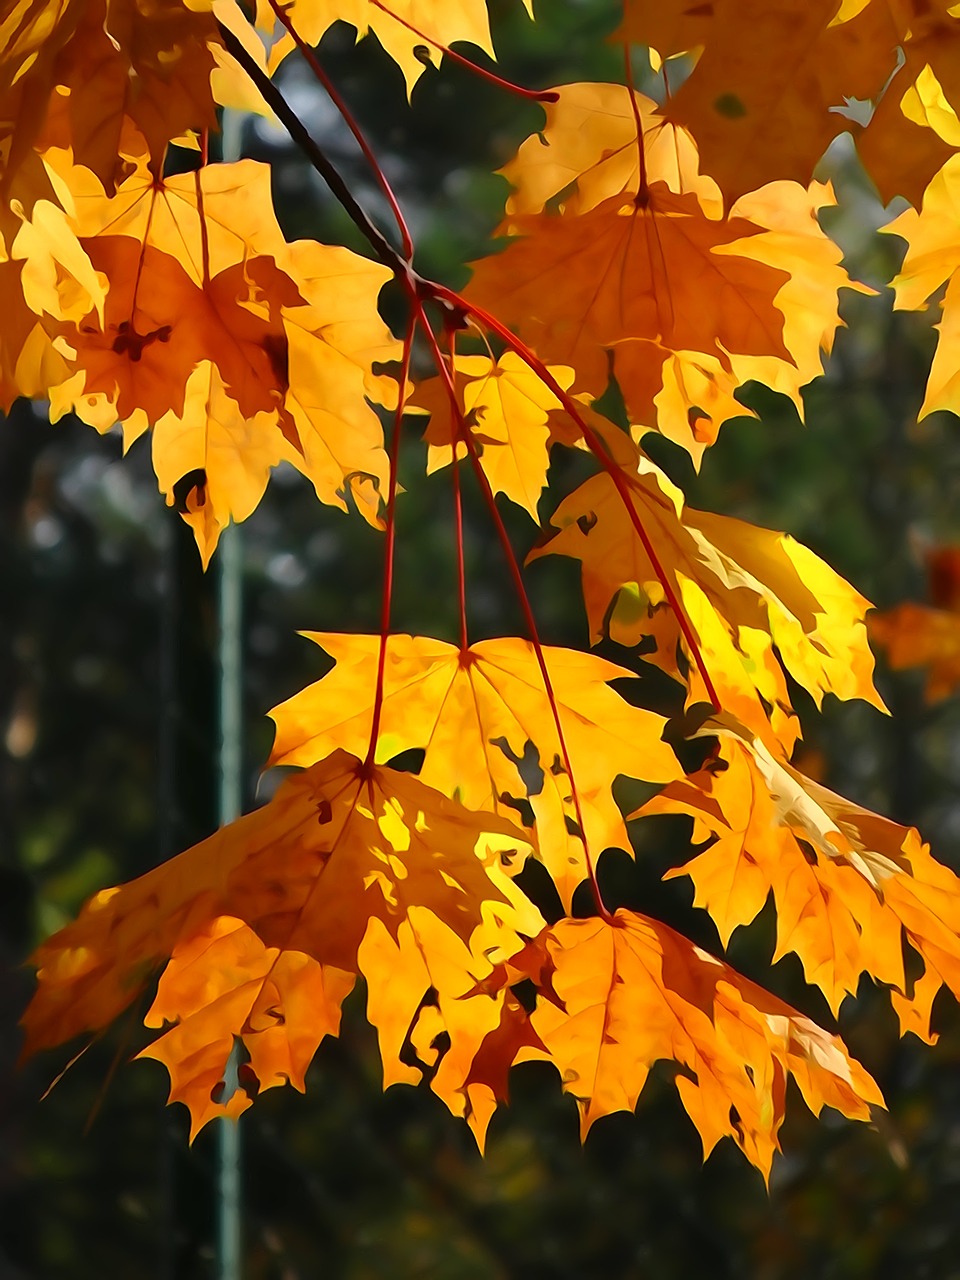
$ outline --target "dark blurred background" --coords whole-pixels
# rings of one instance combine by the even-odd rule
[[[3,1086],[0,1102],[0,1280],[200,1279],[213,1275],[216,1141],[208,1129],[189,1147],[185,1112],[165,1109],[166,1074],[156,1062],[128,1063],[139,1044],[136,1014],[83,1054],[43,1102],[39,1098],[70,1057],[66,1051],[16,1069],[18,1018],[32,988],[25,956],[99,887],[138,875],[216,826],[215,566],[204,576],[189,532],[158,496],[144,440],[123,460],[119,441],[20,402],[0,429],[0,920]],[[899,1038],[886,995],[869,985],[841,1011],[840,1030],[883,1087],[891,1109],[874,1127],[808,1114],[795,1090],[769,1189],[730,1143],[703,1164],[698,1140],[661,1063],[632,1116],[602,1119],[581,1149],[574,1109],[551,1069],[531,1063],[512,1073],[512,1105],[493,1119],[486,1158],[432,1094],[404,1086],[382,1094],[376,1049],[359,990],[349,1002],[341,1040],[322,1044],[305,1095],[274,1089],[242,1118],[245,1273],[252,1280],[544,1277],[791,1277],[960,1276],[960,1018],[948,996],[936,1005],[937,1048]],[[849,293],[828,374],[808,390],[805,427],[785,399],[756,386],[743,397],[761,416],[728,423],[697,476],[682,453],[657,439],[650,449],[695,504],[788,531],[813,548],[881,607],[925,595],[923,549],[955,541],[960,443],[950,415],[916,421],[934,341],[933,315],[895,315],[887,290],[871,299]],[[507,187],[494,174],[543,116],[453,65],[425,73],[407,108],[400,74],[375,43],[335,27],[320,53],[367,129],[411,219],[424,270],[459,285],[495,227]],[[383,539],[360,522],[320,506],[299,476],[278,471],[258,512],[243,526],[246,807],[270,794],[274,782],[259,775],[272,738],[265,711],[322,673],[321,654],[295,631],[377,629]],[[828,701],[822,716],[796,691],[806,732],[801,765],[836,790],[924,831],[938,857],[960,871],[957,775],[960,723],[956,698],[926,706],[921,672],[892,675],[880,667],[879,684],[894,716]],[[456,638],[455,574],[449,477],[423,478],[424,451],[413,432],[403,454],[395,628]],[[556,0],[532,27],[516,0],[491,4],[502,72],[530,86],[619,77],[620,52],[602,42],[619,17],[613,0]],[[659,879],[684,856],[685,819],[651,819],[636,828],[637,862],[610,851],[599,865],[608,899],[658,915],[714,949],[717,935],[684,882]],[[895,271],[904,246],[875,232],[887,218],[844,137],[827,158],[843,206],[823,219],[845,248],[850,274],[881,288]],[[270,125],[247,121],[243,151],[274,163],[277,208],[289,234],[361,245],[314,175]],[[515,632],[522,626],[481,500],[467,486],[470,622],[474,637]],[[769,970],[775,926],[769,909],[730,945],[731,962],[831,1027],[830,1014],[791,956]],[[587,644],[574,562],[546,559],[528,573],[547,642]],[[368,207],[379,199],[331,109],[302,67],[286,67],[285,89]],[[521,551],[536,531],[522,511],[503,508]]]

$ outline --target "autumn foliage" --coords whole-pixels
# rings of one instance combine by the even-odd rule
[[[511,186],[495,251],[475,264],[462,295],[417,273],[409,230],[373,155],[368,156],[396,217],[389,236],[372,223],[270,78],[285,59],[309,52],[337,19],[378,40],[403,70],[409,90],[460,41],[492,52],[484,0],[297,0],[243,7],[229,0],[19,0],[4,7],[1,29],[0,397],[37,397],[103,431],[120,422],[126,446],[149,432],[159,489],[191,525],[205,565],[224,527],[251,514],[281,460],[301,470],[324,501],[384,529],[383,619],[375,635],[309,633],[334,664],[324,678],[277,708],[273,764],[301,766],[268,804],[134,882],[100,892],[34,955],[39,987],[24,1019],[29,1052],[98,1032],[149,989],[147,1056],[163,1062],[196,1130],[215,1115],[239,1115],[262,1088],[303,1081],[321,1038],[338,1033],[341,1002],[361,976],[388,1083],[425,1082],[482,1140],[516,1062],[550,1061],[579,1107],[584,1134],[599,1116],[634,1107],[653,1064],[667,1059],[706,1152],[727,1135],[768,1174],[791,1075],[808,1105],[865,1120],[882,1097],[840,1040],[659,921],[605,904],[595,868],[604,848],[631,850],[630,825],[653,813],[689,815],[694,849],[681,867],[724,943],[774,898],[778,957],[792,951],[835,1013],[865,975],[887,988],[903,1029],[929,1039],[931,1002],[943,985],[960,998],[960,880],[932,857],[920,836],[833,793],[790,763],[801,732],[792,689],[883,705],[874,687],[863,596],[791,536],[693,508],[642,447],[658,431],[700,461],[727,419],[747,413],[735,393],[756,380],[792,399],[821,372],[838,326],[840,290],[859,289],[817,216],[836,199],[813,171],[830,139],[850,130],[878,191],[912,203],[886,230],[908,241],[895,305],[919,309],[946,283],[940,334],[923,412],[960,406],[960,19],[947,1],[823,0],[624,0],[624,83],[570,84],[537,92],[545,121],[503,170]],[[390,630],[398,455],[404,436],[424,435],[429,470],[451,469],[462,625],[459,643]],[[267,165],[214,162],[220,107],[273,113],[303,148],[368,241],[373,261],[337,245],[285,240],[274,213]],[[478,483],[528,626],[525,634],[471,643],[466,624],[460,473]],[[618,641],[626,663],[541,644],[517,555],[578,560],[590,642]],[[529,858],[542,863],[567,914],[549,924],[514,878]],[[687,711],[672,724],[644,704],[646,663],[675,680]],[[550,487],[550,457],[565,449],[590,457],[594,474],[560,499]],[[500,494],[541,526],[525,548],[512,548],[496,503]],[[625,814],[611,790],[619,774],[651,784],[654,798]],[[390,279],[406,303],[402,328],[392,334],[377,307]],[[631,71],[648,49],[661,100],[636,92]],[[241,1089],[225,1091],[223,1073],[235,1040],[244,1044]],[[837,110],[854,97],[876,105],[866,127]],[[683,737],[700,746],[700,766],[686,773],[676,749]],[[587,882],[594,914],[572,918],[573,893]],[[195,160],[186,174],[165,165],[171,144]],[[613,379],[625,417],[598,409]],[[394,764],[408,752],[423,754],[417,777]],[[893,620],[874,634],[897,651]]]

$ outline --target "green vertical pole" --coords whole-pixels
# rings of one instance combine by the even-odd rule
[[[219,671],[220,677],[219,722],[219,822],[223,826],[240,816],[242,805],[242,635],[241,620],[242,598],[242,542],[239,527],[230,524],[221,537],[219,547]],[[218,1122],[217,1195],[218,1209],[217,1240],[218,1280],[241,1280],[241,1156],[239,1126],[235,1119],[223,1119]],[[229,1097],[238,1086],[236,1052],[230,1055],[225,1076],[225,1094]]]
[[[218,819],[221,827],[241,816],[242,807],[242,617],[243,563],[242,537],[239,527],[231,523],[221,535],[217,556],[219,564],[218,652],[219,662],[219,754]],[[236,1119],[223,1119],[218,1122],[217,1192],[217,1280],[242,1280],[241,1154],[240,1133]],[[241,115],[224,110],[221,127],[221,160],[238,160],[241,152]],[[236,1051],[231,1054],[225,1074],[225,1092],[228,1097],[238,1087]]]

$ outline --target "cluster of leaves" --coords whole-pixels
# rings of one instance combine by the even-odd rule
[[[313,634],[335,665],[327,676],[277,709],[273,763],[302,766],[270,803],[133,883],[102,891],[35,954],[39,989],[24,1019],[30,1051],[101,1030],[161,974],[145,1025],[160,1032],[142,1053],[163,1062],[196,1130],[214,1116],[240,1114],[260,1090],[288,1081],[299,1088],[321,1038],[338,1030],[341,1002],[362,975],[388,1083],[424,1081],[482,1139],[516,1062],[551,1061],[588,1127],[603,1114],[634,1106],[655,1061],[674,1061],[677,1089],[708,1151],[728,1135],[766,1175],[772,1164],[791,1074],[809,1105],[866,1119],[881,1093],[841,1041],[654,918],[605,905],[595,871],[604,848],[631,849],[627,823],[655,812],[691,815],[697,852],[682,868],[724,942],[774,897],[778,956],[793,951],[834,1012],[866,975],[888,988],[902,1027],[929,1039],[931,1002],[943,984],[960,997],[960,883],[909,830],[837,796],[790,764],[801,731],[790,688],[882,705],[873,685],[863,597],[790,536],[693,508],[641,447],[657,431],[700,461],[726,419],[745,414],[736,392],[756,380],[801,403],[839,327],[838,290],[855,287],[817,216],[835,195],[811,175],[826,145],[852,122],[836,109],[853,97],[876,104],[857,146],[880,192],[914,202],[888,229],[908,240],[897,305],[918,308],[949,279],[925,410],[957,406],[960,120],[960,21],[944,0],[720,0],[711,6],[624,0],[624,84],[572,84],[536,93],[547,119],[503,170],[511,185],[497,252],[477,263],[462,295],[416,272],[412,239],[386,178],[311,48],[337,19],[377,38],[402,69],[409,87],[458,40],[490,50],[484,0],[261,1],[249,15],[232,0],[21,0],[3,21],[2,274],[7,305],[0,335],[0,395],[42,397],[103,431],[121,422],[126,444],[150,431],[159,486],[192,527],[206,564],[225,525],[251,514],[281,459],[301,469],[323,502],[358,512],[386,532],[383,613],[378,635]],[[449,468],[455,500],[461,642],[390,632],[398,448],[425,418],[429,469]],[[272,112],[291,132],[370,244],[376,263],[337,246],[285,241],[272,209],[269,169],[253,162],[210,163],[207,146],[221,106]],[[578,559],[592,643],[610,638],[630,651],[632,667],[542,644],[496,495],[547,521],[529,555]],[[293,50],[308,60],[353,129],[396,218],[395,238],[372,223],[270,77]],[[469,643],[460,501],[460,468],[473,472],[500,540],[529,634]],[[644,704],[643,664],[656,664],[682,691],[687,714],[671,725]],[[532,857],[550,874],[566,914],[549,924],[514,877]],[[551,450],[574,452],[594,473],[558,502],[547,482]],[[644,46],[665,90],[660,104],[633,89],[631,51]],[[653,799],[625,816],[611,790],[619,774],[659,787]],[[399,339],[377,311],[385,282],[394,280],[406,312]],[[191,172],[168,176],[170,144],[197,156]],[[227,1058],[242,1042],[241,1088],[224,1088]],[[701,766],[685,772],[681,738],[702,739]],[[571,900],[588,882],[595,914],[575,919]],[[603,412],[613,381],[626,417]],[[390,764],[420,758],[417,777]],[[417,352],[433,373],[413,379]]]

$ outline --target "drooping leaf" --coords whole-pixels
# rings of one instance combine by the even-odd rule
[[[477,813],[455,804],[414,778],[380,767],[367,769],[342,750],[285,783],[273,801],[139,879],[93,896],[76,921],[43,944],[32,958],[38,969],[38,990],[24,1017],[28,1053],[104,1027],[136,998],[153,970],[173,957],[171,976],[161,986],[148,1025],[179,1018],[178,1032],[155,1052],[171,1069],[174,1089],[192,1110],[195,1127],[224,1108],[211,1106],[209,1081],[218,1061],[221,1077],[234,1037],[244,1040],[254,1064],[259,1060],[260,1033],[271,1024],[285,1027],[274,1049],[303,1065],[313,1014],[301,994],[319,982],[341,998],[348,986],[345,975],[361,973],[374,985],[381,975],[358,960],[370,920],[379,920],[390,938],[427,916],[474,951],[470,987],[543,925],[538,912],[511,882],[503,867],[518,869],[530,848],[517,828],[495,815]],[[336,1024],[333,1002],[322,1020],[329,1030]],[[216,1055],[204,1046],[216,1031]],[[271,1064],[270,1084],[283,1072]]]
[[[719,734],[719,755],[686,781],[671,784],[644,806],[642,813],[687,813],[695,818],[694,841],[713,840],[709,847],[671,875],[689,874],[696,888],[695,903],[709,910],[725,944],[734,928],[752,921],[772,892],[777,909],[777,959],[791,950],[800,958],[808,981],[821,987],[834,1013],[846,996],[855,994],[863,973],[890,987],[902,1027],[930,1040],[929,1017],[933,998],[943,983],[960,995],[960,879],[933,859],[917,833],[858,806],[808,778],[727,717],[701,729]],[[901,936],[924,959],[925,977],[910,985],[905,977]]]
[[[783,1116],[787,1077],[792,1075],[809,1107],[817,1115],[825,1104],[852,1118],[868,1119],[870,1107],[883,1102],[875,1082],[848,1054],[841,1041],[660,922],[621,909],[609,922],[599,919],[562,920],[545,932],[544,943],[553,965],[552,982],[556,999],[539,1000],[530,1022],[546,1049],[523,1048],[521,1059],[544,1058],[557,1066],[564,1087],[577,1101],[584,1135],[598,1118],[619,1110],[633,1110],[655,1061],[677,1062],[676,1087],[708,1154],[722,1137],[731,1136],[751,1162],[768,1176]]]

